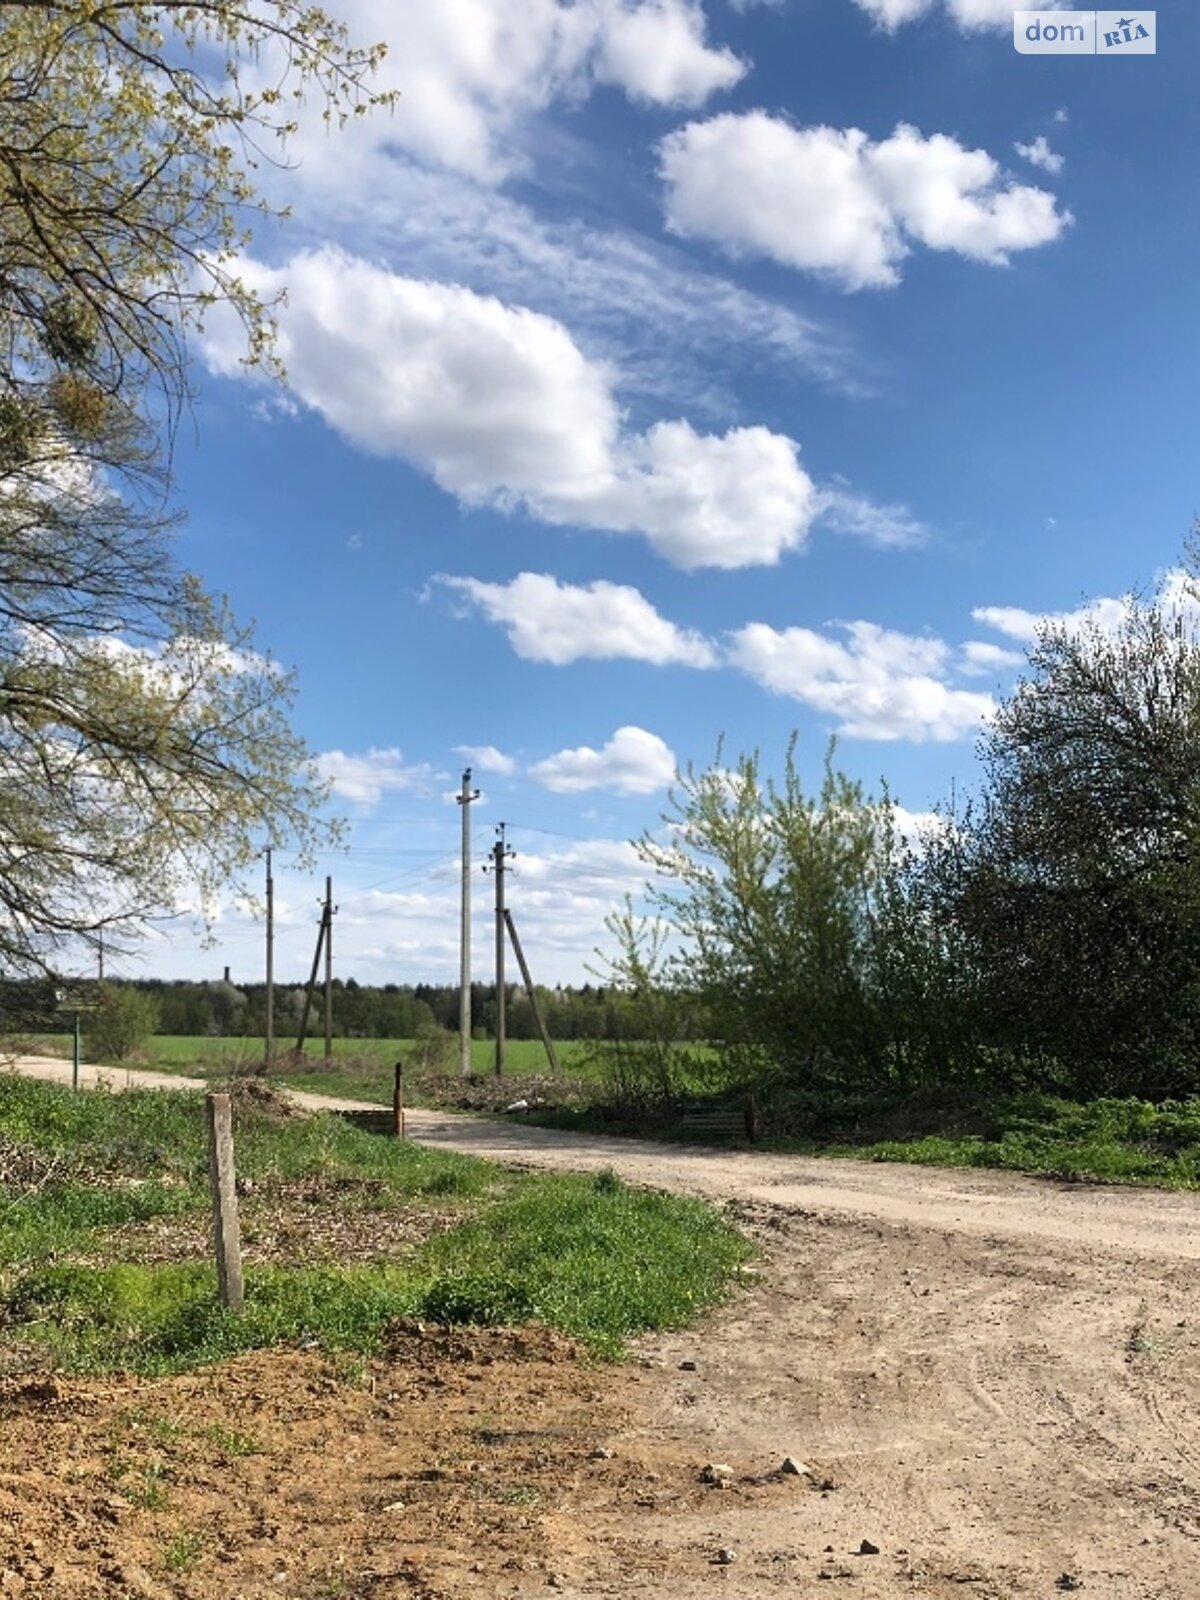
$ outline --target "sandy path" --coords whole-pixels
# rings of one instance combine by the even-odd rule
[[[637,1594],[660,1600],[848,1592],[865,1600],[970,1595],[1005,1600],[1081,1591],[1097,1600],[1200,1600],[1200,1196],[1035,1182],[1016,1176],[664,1147],[414,1111],[409,1131],[424,1142],[522,1164],[577,1169],[613,1168],[631,1181],[700,1194],[729,1206],[763,1244],[761,1278],[698,1331],[648,1341],[645,1367],[630,1377],[634,1418],[618,1447],[646,1478],[634,1509],[595,1497],[563,1512],[564,1543],[574,1550],[566,1592],[606,1600]],[[728,1462],[736,1476],[731,1488],[698,1491],[695,1474],[705,1461]],[[813,1467],[811,1477],[759,1482],[788,1453]],[[720,1548],[736,1553],[728,1567],[713,1563]],[[519,1580],[505,1594],[539,1593]]]

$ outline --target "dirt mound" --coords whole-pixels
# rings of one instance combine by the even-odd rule
[[[584,1100],[586,1087],[582,1082],[561,1077],[523,1075],[518,1082],[497,1077],[493,1074],[473,1074],[465,1078],[457,1074],[418,1071],[406,1079],[409,1097],[416,1103],[433,1108],[495,1114],[505,1112],[515,1104],[542,1109],[575,1106]]]
[[[235,1117],[241,1114],[255,1116],[275,1122],[283,1122],[295,1120],[308,1114],[292,1101],[284,1090],[263,1076],[252,1074],[235,1074],[226,1081],[213,1085],[215,1090],[229,1095]]]

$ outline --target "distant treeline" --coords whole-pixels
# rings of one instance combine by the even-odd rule
[[[350,978],[333,980],[333,1031],[338,1038],[414,1038],[434,1027],[456,1030],[459,1025],[459,991],[457,985],[367,985]],[[266,988],[264,983],[240,984],[223,980],[204,981],[118,980],[121,985],[151,996],[158,1010],[158,1034],[221,1037],[265,1036]],[[559,1040],[628,1038],[631,1012],[627,998],[616,989],[586,983],[579,987],[538,988],[538,998],[552,1036]],[[65,1031],[72,1025],[69,1014],[58,1012],[54,988],[44,983],[8,983],[0,993],[0,1014],[8,1028],[42,1032]],[[297,1030],[304,1004],[304,985],[275,985],[275,1030],[281,1041]],[[506,987],[506,1030],[511,1039],[537,1038],[533,1010],[526,992],[517,986]],[[495,985],[472,985],[472,1018],[476,1037],[490,1037],[495,1030]],[[308,1026],[310,1036],[324,1031],[323,987],[317,987]],[[77,998],[87,1001],[89,987],[82,984]]]

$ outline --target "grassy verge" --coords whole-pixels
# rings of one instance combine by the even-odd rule
[[[1080,1104],[1037,1092],[1003,1097],[928,1092],[861,1102],[853,1106],[812,1106],[805,1113],[812,1130],[771,1141],[772,1148],[864,1160],[1013,1170],[1065,1180],[1137,1184],[1180,1189],[1200,1189],[1200,1097],[1157,1105],[1133,1098],[1103,1098]]]
[[[47,1085],[4,1077],[0,1083],[0,1336],[0,1368],[49,1362],[77,1370],[174,1371],[252,1347],[287,1343],[369,1353],[398,1316],[489,1324],[537,1319],[580,1338],[599,1354],[612,1355],[636,1332],[683,1324],[722,1295],[749,1249],[738,1235],[697,1202],[628,1189],[615,1178],[534,1176],[388,1139],[336,1117],[288,1118],[252,1101],[238,1107],[237,1164],[254,1197],[269,1196],[274,1248],[248,1256],[246,1310],[236,1317],[217,1308],[213,1271],[204,1258],[135,1260],[131,1242],[143,1228],[156,1240],[202,1227],[208,1203],[200,1096],[181,1093],[75,1094]],[[346,1229],[361,1228],[364,1209],[379,1250],[349,1262],[338,1255]],[[331,1259],[313,1262],[313,1228],[327,1230]]]
[[[904,1095],[783,1097],[764,1107],[766,1134],[759,1148],[775,1152],[879,1162],[1009,1170],[1068,1181],[1089,1181],[1192,1190],[1200,1189],[1200,1096],[1157,1105],[1134,1098],[1100,1098],[1083,1104],[1040,1093],[1003,1096],[950,1091],[926,1091]],[[659,1116],[623,1114],[619,1107],[584,1098],[578,1104],[534,1109],[525,1118],[545,1126],[633,1137],[649,1137],[679,1144],[744,1147],[745,1141],[737,1132],[724,1135],[702,1130],[668,1110]]]

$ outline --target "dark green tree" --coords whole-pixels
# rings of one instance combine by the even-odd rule
[[[985,778],[980,799],[953,818],[927,855],[924,873],[931,913],[958,946],[982,1036],[1007,1055],[1013,1076],[1060,1086],[1078,1094],[1115,1093],[1155,1096],[1194,1091],[1200,1078],[1200,638],[1194,575],[1176,573],[1157,597],[1128,596],[1119,618],[1044,625],[1030,653],[1028,671],[996,716],[982,746]]]

